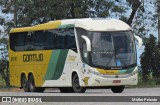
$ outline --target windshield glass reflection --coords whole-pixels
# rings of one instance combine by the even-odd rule
[[[82,31],[77,31],[79,34],[79,32],[82,33],[77,35],[85,35],[90,39],[92,47],[91,57],[91,61],[92,65],[104,67],[122,67],[135,64],[136,62],[136,54],[134,40],[133,36],[131,32],[132,31],[114,32],[93,32],[84,30]],[[82,42],[82,41],[83,40],[79,41]],[[81,51],[83,51],[82,49]]]

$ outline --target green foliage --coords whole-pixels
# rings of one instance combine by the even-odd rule
[[[160,79],[157,79],[153,78],[153,77],[151,72],[148,76],[147,82],[146,80],[145,82],[142,76],[142,74],[140,71],[138,78],[138,85],[136,87],[146,88],[147,86],[147,88],[154,87],[160,87]],[[134,87],[135,87],[135,86],[134,85]]]
[[[14,14],[17,21],[17,27],[33,25],[47,22],[51,20],[54,20],[68,18],[79,18],[98,17],[106,17],[111,16],[114,14],[118,14],[121,19],[122,16],[127,18],[128,17],[121,15],[127,12],[125,11],[129,8],[125,6],[124,5],[123,7],[124,3],[129,6],[131,6],[130,3],[134,3],[130,1],[128,1],[125,3],[124,1],[110,0],[111,1],[103,0],[10,0],[6,1],[3,1],[1,5],[4,7],[3,12],[4,13],[12,13]]]
[[[4,34],[8,35],[7,34],[11,28],[16,27],[23,27],[30,26],[42,23],[45,23],[49,21],[61,19],[81,18],[86,18],[90,17],[94,18],[95,17],[99,17],[103,18],[117,16],[121,19],[127,22],[128,19],[127,16],[123,16],[122,14],[125,14],[128,8],[126,5],[128,5],[128,2],[118,0],[108,0],[110,1],[104,0],[3,0],[0,2],[0,6],[3,7],[2,10],[3,13],[8,14],[13,14],[13,19],[9,20],[11,21],[6,21],[4,17],[0,17],[0,24],[4,26]],[[125,6],[124,5],[125,2]]]
[[[8,43],[8,39],[4,38],[1,38],[0,40],[0,44],[7,44]]]
[[[1,17],[0,18],[0,25],[4,25],[3,24],[5,21],[5,19]]]
[[[151,75],[154,80],[158,80],[160,76],[160,65],[159,67],[160,61],[160,43],[157,44],[156,42],[156,38],[152,35],[150,35],[150,38],[145,40],[144,46],[145,46],[144,52],[142,53],[141,58],[142,75],[142,77],[143,81],[147,82],[150,76],[150,73]]]
[[[9,13],[14,15],[12,20],[6,22],[5,18],[0,18],[0,24],[2,24],[5,28],[5,32],[9,32],[9,30],[13,27],[22,27],[34,25],[42,23],[45,23],[52,20],[64,19],[79,18],[84,18],[93,17],[91,18],[98,17],[102,18],[111,17],[118,18],[124,21],[130,25],[133,25],[131,24],[135,16],[135,14],[138,8],[139,8],[140,0],[90,0],[1,0],[0,5],[1,6],[3,7],[2,10],[3,13],[7,14]],[[129,16],[125,14],[129,11],[128,10],[132,10],[130,16]],[[145,30],[141,28],[140,32],[146,31]],[[139,28],[135,28],[135,29],[139,30]],[[134,31],[137,32],[136,30]]]
[[[5,53],[4,50],[5,52],[5,48],[1,49],[0,48],[0,52],[4,52],[2,53],[4,54],[1,53],[0,66],[1,64],[0,69],[0,82],[4,82],[2,81],[4,80],[6,86],[9,86],[10,85],[9,76],[9,62],[6,57],[4,53]]]
[[[154,32],[157,31],[158,24],[157,23],[158,16],[157,11],[157,0],[141,0],[141,4],[138,10],[135,18],[133,24],[132,22],[132,27],[134,30],[135,34],[136,34],[144,38],[145,37],[149,35],[150,34],[156,33]],[[131,0],[127,0],[129,1]]]

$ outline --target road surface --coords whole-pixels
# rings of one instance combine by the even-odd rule
[[[153,98],[154,97],[159,96],[158,101],[160,101],[160,88],[126,88],[123,93],[111,93],[113,92],[109,89],[89,89],[84,93],[60,93],[58,89],[54,89],[50,88],[48,89],[46,89],[44,93],[28,93],[22,92],[24,91],[20,89],[10,90],[5,90],[1,89],[0,92],[0,96],[5,96],[3,97],[10,96],[16,96],[25,97],[29,97],[36,96],[34,97],[43,96],[50,96],[48,97],[57,96],[64,96],[73,98],[77,96],[86,97],[84,96],[99,96],[96,98],[102,97],[100,96],[108,97],[112,96],[113,100],[115,99],[118,98],[113,96],[118,96],[119,98],[124,97],[126,100],[129,97],[139,97],[143,96],[146,97],[148,96]],[[160,105],[160,102],[148,102],[144,101],[146,102],[55,102],[49,103],[51,102],[35,103],[29,103],[31,105],[65,105],[136,105]],[[22,104],[22,103],[0,103],[0,105],[2,104],[7,105],[14,105],[12,104],[18,105],[22,105]],[[28,105],[28,103],[24,103],[23,102],[23,105]],[[17,92],[12,92],[15,91]],[[90,97],[92,98],[94,97]],[[94,99],[90,99],[92,100]],[[138,101],[140,101],[139,99]]]

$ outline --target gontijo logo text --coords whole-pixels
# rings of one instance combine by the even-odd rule
[[[38,62],[43,61],[43,54],[42,53],[40,54],[23,54],[23,62]]]

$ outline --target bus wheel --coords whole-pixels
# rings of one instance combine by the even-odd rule
[[[24,92],[29,92],[29,89],[28,82],[25,75],[24,74],[21,78],[21,85],[24,90]]]
[[[112,92],[115,93],[122,93],[125,87],[126,86],[114,86],[112,87],[111,88]]]
[[[72,87],[60,87],[59,89],[61,93],[73,93],[74,92]]]
[[[74,74],[72,78],[72,83],[73,91],[76,93],[83,93],[87,90],[86,89],[85,87],[81,87],[79,83],[79,79],[77,74]]]
[[[36,90],[38,92],[44,92],[45,88],[41,87],[37,87]]]
[[[37,87],[36,89],[34,79],[33,75],[30,75],[29,78],[28,83],[30,92],[36,92],[37,91]]]

